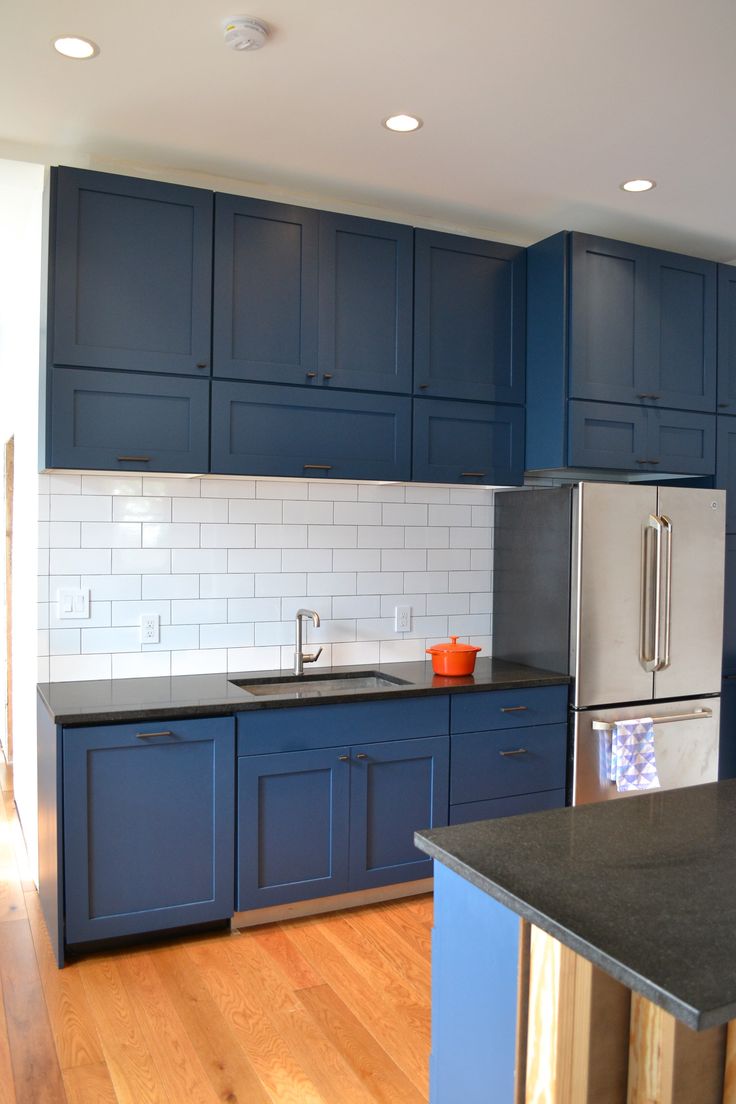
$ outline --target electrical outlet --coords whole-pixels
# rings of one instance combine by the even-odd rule
[[[145,644],[160,643],[160,614],[143,614],[140,618],[140,637],[141,643]]]
[[[412,606],[395,606],[395,631],[398,632],[410,631],[412,619]]]

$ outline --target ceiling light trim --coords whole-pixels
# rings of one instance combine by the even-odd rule
[[[621,183],[620,188],[626,192],[631,193],[643,193],[653,190],[656,186],[656,182],[649,178],[632,178]]]
[[[53,48],[62,56],[71,60],[90,60],[98,56],[100,52],[99,46],[93,41],[85,36],[70,33],[66,33],[55,37],[52,41]]]
[[[382,124],[385,128],[394,133],[414,133],[423,126],[423,120],[418,116],[408,113],[403,112],[390,115],[382,120]]]

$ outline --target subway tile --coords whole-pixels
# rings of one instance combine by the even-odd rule
[[[201,497],[206,498],[255,498],[255,481],[238,478],[227,479],[223,478],[203,478],[201,482]]]
[[[290,622],[293,627],[297,609],[315,609],[321,619],[331,619],[333,610],[333,599],[329,596],[320,596],[294,595],[281,598],[281,620]]]
[[[444,592],[448,590],[448,573],[440,571],[429,571],[425,572],[407,572],[404,576],[404,592],[425,592],[429,593]]]
[[[193,523],[142,523],[142,544],[144,548],[198,548],[200,544],[200,525]],[[207,527],[202,526],[202,531]]]
[[[204,625],[200,626],[200,648],[226,648],[245,647],[253,645],[254,639],[254,627],[252,623],[227,623],[229,624]]]
[[[420,638],[423,640],[428,637],[442,636],[446,641],[448,633],[448,616],[436,615],[434,616],[418,616],[413,619],[411,629],[403,635],[407,639]]]
[[[142,497],[142,480],[141,476],[111,474],[113,475],[83,475],[81,479],[81,493],[89,495],[132,496]]]
[[[171,503],[171,518],[162,520],[171,520],[176,523],[222,523],[228,521],[228,504],[227,500],[215,498],[172,498]]]
[[[227,622],[227,599],[214,599],[180,600],[176,599],[171,601],[171,618],[172,624],[190,624],[223,623]]]
[[[368,502],[392,502],[396,503],[405,501],[405,488],[403,485],[359,484],[358,489],[358,500]]]
[[[490,656],[492,655],[492,635],[478,635],[473,637],[472,643],[481,647],[481,651],[477,653],[479,657]]]
[[[442,594],[428,594],[426,603],[427,615],[462,615],[470,612],[470,596],[466,593],[444,593]]]
[[[137,523],[121,522],[81,522],[81,547],[86,548],[141,548],[141,525]]]
[[[382,522],[384,526],[427,526],[428,514],[428,508],[425,504],[413,503],[409,504],[403,503],[383,503],[382,508]]]
[[[48,549],[50,542],[50,522],[38,522],[37,527],[37,545],[39,548]],[[55,546],[69,546],[69,544],[62,541],[55,541]],[[74,526],[79,523],[52,523],[56,525],[70,525]]]
[[[362,618],[356,620],[356,631],[358,639],[363,639],[374,640],[392,636],[395,633],[393,617],[385,617],[381,618]]]
[[[431,504],[442,504],[449,503],[449,487],[439,486],[410,485],[406,487],[406,503],[420,502]]]
[[[230,549],[227,554],[227,570],[232,573],[268,572],[277,573],[282,569],[282,551],[278,549]]]
[[[381,598],[377,595],[359,595],[354,594],[343,596],[334,596],[332,604],[333,616],[338,619],[376,618],[381,616]]]
[[[326,500],[336,502],[357,500],[358,487],[353,483],[341,483],[329,480],[321,480],[319,481],[310,481],[308,485],[308,497],[312,500]]]
[[[49,599],[49,578],[47,574],[40,575],[37,575],[37,601],[43,603],[47,603]]]
[[[339,502],[334,505],[334,518],[335,524],[346,525],[381,525],[381,502],[359,502]]]
[[[155,614],[159,616],[161,626],[171,622],[171,608],[170,601],[146,599],[135,601],[112,601],[111,622],[113,626],[131,626],[140,629],[140,620],[142,616]]]
[[[200,598],[248,598],[254,595],[254,575],[250,573],[236,573],[234,574],[203,574],[200,578]]]
[[[37,516],[39,521],[48,521],[50,517],[50,494],[38,494],[38,509]]]
[[[380,646],[378,641],[356,641],[344,643],[333,643],[332,648],[332,666],[365,665],[378,664],[380,659]]]
[[[351,619],[343,620],[328,620],[322,619],[319,627],[308,626],[308,645],[315,645],[331,644],[337,642],[347,642],[356,640],[356,621]]]
[[[427,595],[419,593],[412,594],[386,594],[380,596],[380,616],[394,619],[396,606],[402,605],[411,607],[413,617],[426,615],[427,611]]]
[[[171,553],[171,571],[176,574],[184,574],[225,573],[228,569],[228,555],[226,549],[173,549]]]
[[[450,530],[450,543],[452,547],[467,548],[491,548],[492,544],[492,530],[484,527],[455,527]]]
[[[279,646],[293,644],[295,632],[293,624],[288,622],[260,622],[255,624],[255,631],[254,642],[256,646]]]
[[[80,575],[64,574],[47,576],[49,585],[49,592],[50,596],[43,600],[56,600],[56,591],[61,587],[66,587],[79,588],[81,584],[80,581]]]
[[[196,574],[176,574],[172,575],[142,575],[142,591],[141,598],[146,599],[190,599],[200,597],[200,576]],[[202,597],[211,597],[212,595],[202,595]]]
[[[450,504],[465,504],[473,506],[488,504],[492,504],[493,500],[493,489],[482,487],[454,487],[450,489]]]
[[[171,676],[223,672],[227,670],[227,649],[211,649],[209,650],[177,651],[171,653]]]
[[[50,661],[48,657],[38,657],[37,662],[37,682],[42,684],[50,681]]]
[[[381,568],[385,571],[422,571],[426,569],[427,563],[427,552],[423,549],[405,549],[381,549]]]
[[[470,566],[471,570],[481,570],[492,571],[493,567],[493,553],[491,549],[472,549],[471,552]]]
[[[112,499],[108,496],[89,496],[65,494],[51,494],[50,499],[50,521],[94,521],[103,522],[112,520]]]
[[[279,499],[234,499],[229,502],[229,512],[227,520],[232,523],[265,524],[281,524],[284,519],[283,514],[284,503]]]
[[[353,548],[357,546],[357,527],[353,526],[321,525],[308,525],[308,546],[314,548]]]
[[[449,591],[482,591],[491,589],[491,573],[486,571],[450,571],[449,576]]]
[[[37,625],[38,629],[49,629],[49,605],[48,601],[42,601],[37,603]]]
[[[47,493],[61,495],[65,494],[78,495],[82,494],[82,477],[79,475],[51,472],[48,476],[48,488]]]
[[[271,499],[287,499],[291,500],[304,499],[308,498],[308,489],[306,481],[257,480],[256,485],[256,498]]]
[[[48,575],[50,572],[51,557],[52,553],[48,548],[37,548],[36,565],[36,575]]]
[[[331,549],[303,549],[283,549],[282,554],[282,571],[330,572],[333,568],[333,553]]]
[[[49,624],[51,628],[67,629],[77,628],[84,629],[109,627],[111,623],[111,601],[90,601],[90,616],[86,618],[59,618],[58,613],[58,600],[56,591],[52,591],[49,606]]]
[[[335,507],[331,501],[316,501],[312,500],[302,501],[287,501],[283,501],[283,520],[285,524],[332,524]]]
[[[393,548],[403,548],[405,529],[401,526],[358,526],[358,547]]]
[[[255,536],[255,530],[253,524],[228,524],[202,524],[201,529],[201,544],[203,548],[250,548],[254,546]]]
[[[471,554],[469,549],[429,549],[427,555],[427,569],[432,570],[468,570],[471,565]]]
[[[107,654],[95,655],[83,655],[52,656],[50,660],[49,676],[51,682],[64,681],[78,681],[111,679],[111,656]]]
[[[146,496],[179,498],[186,497],[200,497],[201,478],[166,476],[156,476],[152,475],[143,477],[142,494]]]
[[[378,594],[398,592],[403,591],[404,581],[403,574],[399,572],[359,572],[357,579],[357,593],[362,594]]]
[[[155,651],[193,650],[198,648],[200,643],[200,625],[165,625],[161,626],[159,642],[154,644],[141,644],[142,652]]]
[[[164,651],[154,655],[147,655],[141,652],[121,653],[112,655],[112,677],[116,679],[150,677],[168,677],[170,673],[170,656],[168,651]]]
[[[97,601],[124,600],[135,600],[141,598],[141,576],[136,574],[129,575],[85,575],[81,577],[80,585],[82,589],[89,589],[92,603]]]
[[[228,649],[227,660],[227,670],[230,673],[279,670],[281,663],[280,659],[281,653],[280,647],[258,647],[235,649]]]
[[[120,496],[112,498],[113,521],[127,521],[170,522],[172,518],[172,500],[167,497],[158,497]]]
[[[279,525],[257,524],[255,528],[255,543],[257,547],[264,548],[276,547],[281,548],[296,548],[307,547],[307,525]]]
[[[260,598],[246,597],[244,598],[232,598],[228,600],[228,622],[281,621],[281,598],[277,597]]]
[[[380,663],[427,661],[428,657],[425,652],[425,640],[396,638],[397,639],[380,640]]]
[[[405,529],[405,543],[407,548],[446,548],[450,543],[451,530],[445,527],[424,527],[410,526]]]
[[[49,655],[78,655],[81,650],[81,644],[80,629],[75,628],[71,629],[53,629],[49,630]]]
[[[167,549],[144,549],[114,549],[112,553],[112,573],[117,574],[169,574],[172,566],[171,552]],[[82,568],[87,573],[95,573],[93,568]]]
[[[468,505],[430,505],[429,510],[429,526],[469,526],[472,521],[472,507]]]
[[[327,595],[343,595],[356,593],[356,574],[349,572],[330,572],[324,573],[316,572],[307,574],[307,592],[310,596]]]
[[[494,523],[494,513],[493,506],[489,505],[483,505],[481,506],[475,506],[471,507],[472,513],[472,520],[471,525],[478,526],[492,527]]]
[[[493,603],[493,594],[489,591],[487,592],[473,593],[469,595],[469,612],[473,614],[491,614]]]
[[[140,651],[140,631],[136,628],[116,628],[82,628],[81,633],[81,654]]]
[[[50,573],[54,575],[109,574],[111,569],[111,549],[52,549],[50,555]]]
[[[456,616],[452,618],[451,627],[451,631],[458,636],[471,638],[477,634],[481,634],[488,635],[490,627],[490,620],[488,614],[470,614],[463,616]]]
[[[381,549],[335,549],[333,553],[333,571],[377,572],[381,569]]]

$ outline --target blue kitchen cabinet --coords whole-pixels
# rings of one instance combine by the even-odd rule
[[[413,229],[407,226],[326,212],[319,214],[319,335],[318,372],[307,381],[312,385],[410,394],[412,387],[412,337]]]
[[[299,384],[309,383],[317,369],[319,215],[316,211],[237,196],[216,194],[215,203],[213,327],[213,373],[216,377]]]
[[[50,467],[113,470],[184,472],[207,472],[209,464],[209,384],[206,380],[161,375],[54,367],[49,374],[47,384],[47,463]]]
[[[415,230],[414,345],[414,392],[420,395],[491,402],[524,403],[525,327],[525,250],[515,246],[425,230]]]
[[[736,414],[736,266],[720,264],[718,268],[718,325],[717,348],[718,370],[718,409],[724,413]]]
[[[523,481],[524,443],[524,408],[508,405],[418,398],[414,400],[413,421],[414,432],[412,477],[415,481],[477,484],[520,485]]]
[[[641,472],[666,472],[697,475],[709,475],[715,470],[716,420],[714,415],[667,409],[636,407],[631,405],[573,400],[569,404],[567,463],[575,467]]]
[[[63,729],[63,783],[64,863],[66,944],[75,944],[226,919],[233,912],[234,723],[232,718],[144,722]]]
[[[212,386],[212,429],[211,472],[224,474],[300,476],[347,479],[406,480],[410,478],[411,450],[411,398],[401,396],[233,382],[215,381]]]
[[[726,539],[725,555],[724,598],[724,629],[723,670],[724,674],[736,674],[736,534],[727,534]]]
[[[149,180],[69,168],[52,169],[49,353],[52,364],[62,365],[209,376],[210,359],[211,273],[213,196],[209,191]]]
[[[736,672],[723,677],[720,707],[719,779],[736,778]]]
[[[736,417],[724,415],[719,415],[717,419],[717,457],[715,486],[727,491],[726,504],[726,533],[736,534]]]

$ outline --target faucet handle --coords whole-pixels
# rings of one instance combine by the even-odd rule
[[[323,649],[320,645],[316,653],[303,654],[303,663],[312,663],[317,661],[322,653]]]

